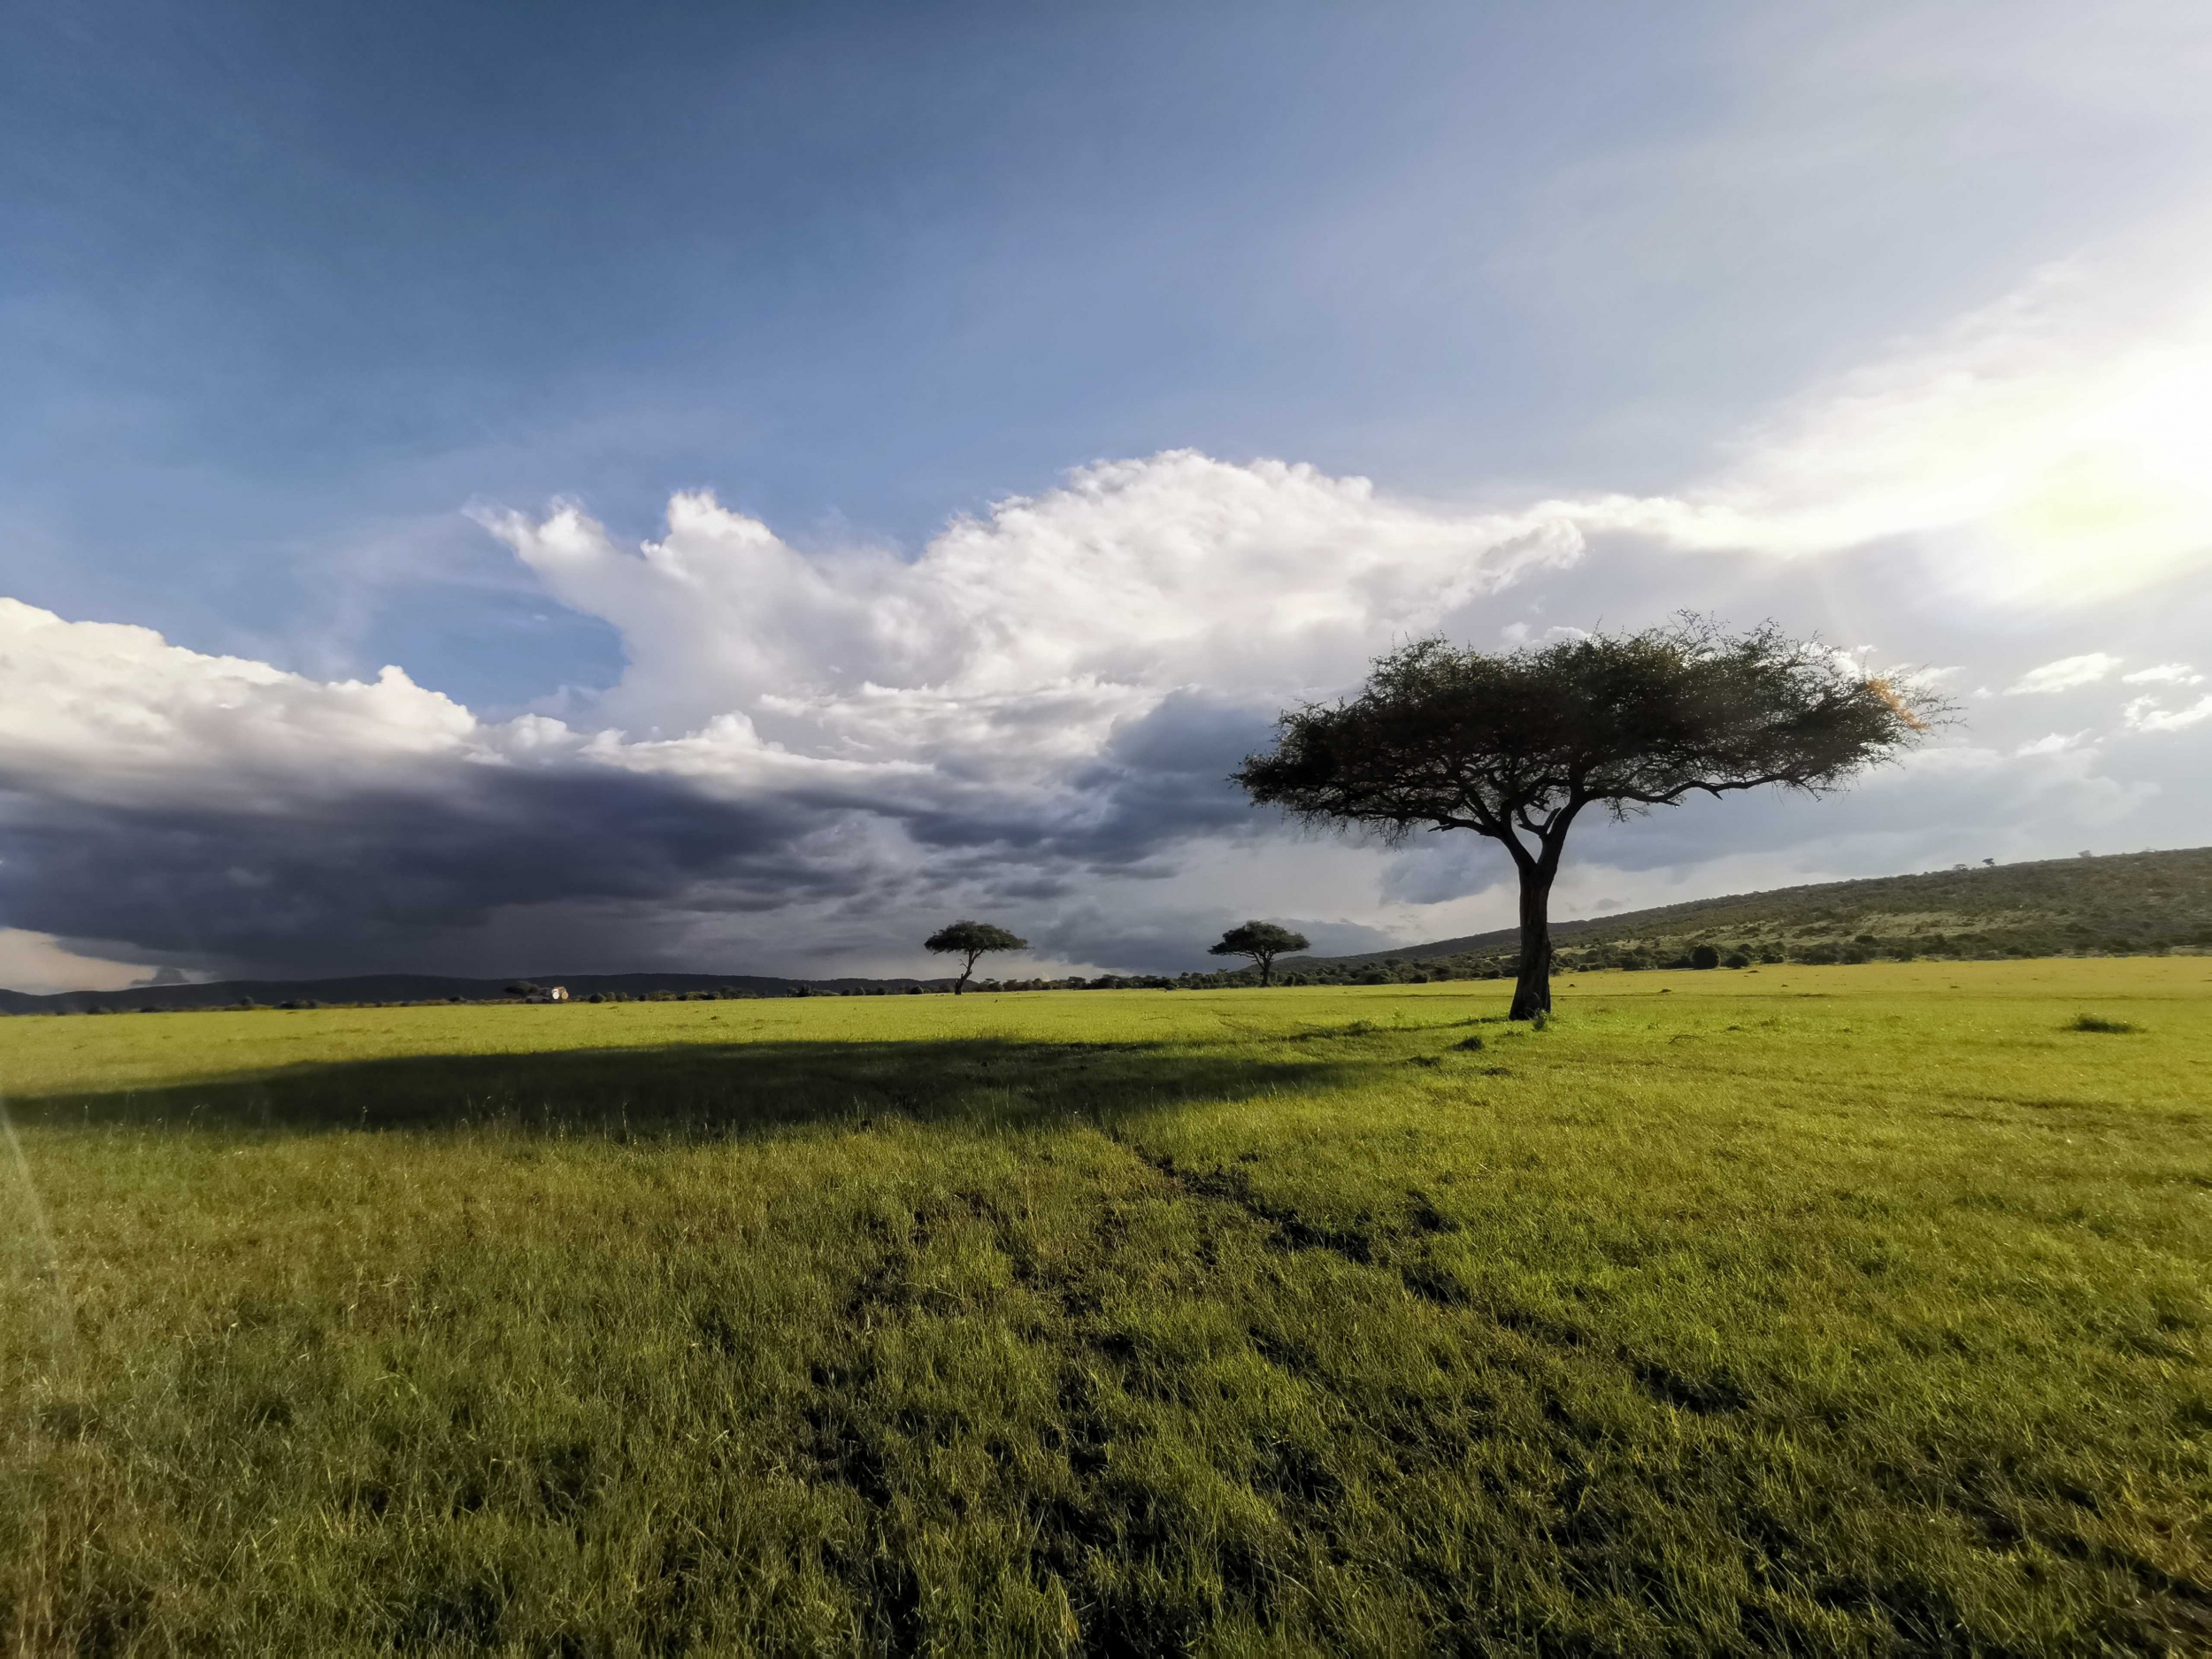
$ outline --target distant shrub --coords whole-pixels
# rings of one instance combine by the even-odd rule
[[[1724,961],[1723,965],[1728,969],[1736,970],[1747,969],[1752,965],[1752,958],[1742,951],[1739,950],[1730,954]]]
[[[2131,1023],[2085,1013],[2077,1017],[2067,1029],[2078,1032],[2119,1034],[2138,1033],[2141,1028]]]
[[[1721,962],[1721,956],[1717,948],[1710,944],[1699,944],[1693,949],[1688,956],[1689,967],[1699,970],[1709,970],[1717,968]]]

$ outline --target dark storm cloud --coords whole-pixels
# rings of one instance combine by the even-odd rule
[[[711,882],[727,902],[782,902],[837,886],[837,876],[795,853],[815,816],[783,800],[730,805],[676,782],[601,770],[541,772],[454,765],[434,791],[376,790],[283,816],[173,807],[107,808],[18,794],[8,800],[0,828],[0,899],[12,925],[74,939],[119,941],[151,954],[270,972],[316,972],[396,958],[505,908],[574,899],[654,903]]]
[[[906,819],[917,840],[935,847],[1001,846],[1073,869],[1131,872],[1170,846],[1194,836],[1233,833],[1254,827],[1261,820],[1228,774],[1241,759],[1267,741],[1272,716],[1238,703],[1193,691],[1177,691],[1145,715],[1117,727],[1094,759],[1075,769],[1064,791],[1033,806],[995,803],[987,812],[918,811]]]
[[[1266,732],[1263,715],[1195,694],[1179,694],[1117,733],[1097,759],[1043,796],[909,775],[872,790],[864,779],[789,786],[734,802],[684,780],[576,762],[534,769],[434,760],[404,789],[388,783],[281,810],[237,810],[205,805],[96,805],[40,790],[27,779],[0,800],[0,902],[10,925],[151,957],[258,973],[311,973],[435,964],[502,913],[558,906],[566,948],[582,965],[651,959],[667,917],[760,914],[809,905],[907,904],[956,888],[1010,907],[1064,904],[1092,874],[1167,875],[1169,849],[1195,835],[1252,828],[1255,817],[1225,774]],[[1149,933],[1119,941],[1069,922],[1053,935],[1079,958],[1144,967],[1162,959]],[[920,870],[886,856],[885,832],[924,855]]]
[[[1149,712],[1115,729],[1097,755],[1048,788],[1018,790],[969,785],[887,795],[876,810],[896,822],[930,856],[932,879],[945,886],[965,885],[1009,901],[1063,899],[1088,876],[1110,875],[1139,879],[1171,874],[1171,850],[1195,838],[1252,833],[1265,824],[1227,776],[1238,761],[1267,739],[1271,717],[1249,707],[1196,692],[1172,693]]]

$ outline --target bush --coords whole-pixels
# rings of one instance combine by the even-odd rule
[[[1699,944],[1693,949],[1688,958],[1689,967],[1699,970],[1709,970],[1717,968],[1721,963],[1721,957],[1717,949],[1710,944]]]
[[[2078,1017],[2067,1029],[2078,1032],[2119,1034],[2138,1033],[2140,1028],[2133,1024],[2085,1013]]]

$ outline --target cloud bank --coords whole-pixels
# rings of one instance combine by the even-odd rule
[[[1057,900],[1091,876],[1158,879],[1191,837],[1256,833],[1223,780],[1282,698],[1349,678],[1378,640],[1440,626],[1530,569],[1573,560],[1581,538],[1557,516],[1461,514],[1385,498],[1366,483],[1269,462],[1243,467],[1179,453],[1079,470],[1062,488],[955,522],[913,561],[870,547],[807,555],[703,494],[674,497],[664,537],[631,552],[572,505],[484,518],[557,598],[620,629],[631,668],[585,711],[489,721],[389,666],[374,681],[318,681],[257,662],[190,652],[143,628],[67,621],[14,601],[0,602],[0,901],[13,928],[127,946],[155,959],[273,972],[400,964],[494,970],[486,957],[526,948],[634,964],[683,956],[737,918],[772,916],[784,957],[863,942],[906,917]]]
[[[1747,803],[1586,838],[1566,902],[1613,902],[1725,864],[1718,887],[1942,859],[1970,833],[2009,851],[2029,826],[2070,838],[2189,806],[2170,787],[2212,724],[2184,651],[2212,527],[2212,313],[2147,279],[2102,281],[2070,266],[1783,409],[1677,495],[1555,498],[1500,511],[1414,501],[1307,465],[1173,452],[1080,467],[1053,489],[955,519],[915,555],[870,544],[799,547],[703,491],[676,494],[659,538],[629,547],[576,503],[475,513],[549,597],[617,631],[628,664],[614,685],[490,718],[388,666],[373,680],[321,680],[0,599],[0,961],[50,979],[81,959],[277,974],[401,967],[471,972],[670,965],[857,970],[910,964],[910,940],[954,912],[1008,915],[1059,963],[1126,969],[1192,961],[1206,930],[1248,914],[1285,915],[1349,947],[1493,924],[1478,902],[1502,873],[1482,847],[1440,844],[1386,856],[1297,842],[1247,808],[1224,779],[1286,703],[1348,688],[1378,649],[1430,630],[1509,645],[1602,619],[1632,626],[1684,603],[1728,610],[1747,593],[1793,626],[1840,613],[1839,595],[1879,566],[1869,615],[1905,611],[1895,580],[2045,644],[2035,655],[1923,625],[1947,659],[1970,644],[1994,693],[1969,699],[1973,728],[1837,807]],[[2071,633],[2155,589],[2167,630],[2131,641]]]

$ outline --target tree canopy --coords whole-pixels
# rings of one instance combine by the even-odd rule
[[[955,985],[955,995],[963,994],[978,959],[986,953],[1028,949],[1028,941],[994,924],[963,919],[947,926],[925,940],[925,949],[933,953],[960,955],[964,959],[963,969]]]
[[[1249,958],[1260,970],[1263,985],[1271,983],[1272,962],[1279,954],[1308,949],[1310,941],[1303,935],[1272,923],[1253,919],[1226,931],[1220,941],[1209,948],[1209,954],[1218,956],[1241,956]]]
[[[1587,634],[1495,655],[1459,649],[1437,637],[1416,641],[1378,658],[1362,691],[1333,705],[1309,703],[1281,715],[1271,750],[1248,757],[1233,776],[1256,803],[1278,806],[1306,823],[1363,828],[1397,842],[1418,830],[1470,829],[1502,843],[1520,875],[1522,956],[1511,1017],[1524,1019],[1549,1008],[1548,895],[1571,824],[1593,805],[1619,820],[1689,798],[1773,786],[1817,795],[1917,741],[1947,710],[1939,699],[1905,680],[1867,673],[1818,641],[1789,638],[1770,624],[1734,635],[1706,618],[1686,616],[1641,633]]]

